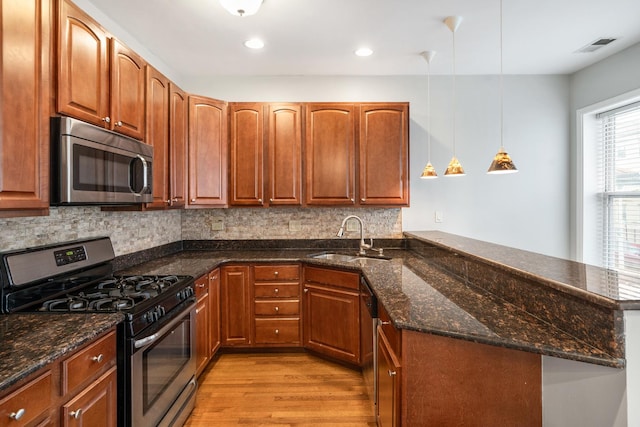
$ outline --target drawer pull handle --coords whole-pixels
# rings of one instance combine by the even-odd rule
[[[26,412],[27,411],[23,408],[22,408],[17,411],[10,414],[9,417],[10,418],[14,420],[19,420],[23,417]]]
[[[391,378],[392,377],[396,375],[396,371],[388,370],[388,374]]]
[[[274,293],[278,294],[279,290],[280,289],[276,288],[274,289]]]
[[[380,324],[383,325],[389,325],[392,323],[389,321],[381,321]]]
[[[82,413],[82,409],[78,409],[78,410],[70,412],[70,416],[75,419],[79,419],[81,417]]]
[[[277,335],[279,334],[279,330],[277,328],[275,331],[276,336]]]
[[[279,308],[277,305],[275,308],[276,313],[277,312],[279,312]]]
[[[205,286],[205,284],[197,284],[197,287],[200,288],[204,288]]]
[[[98,363],[100,363],[102,362],[104,358],[103,354],[99,354],[99,355],[92,357],[92,360]]]

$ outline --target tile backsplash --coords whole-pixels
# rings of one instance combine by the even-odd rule
[[[360,216],[365,224],[365,237],[382,238],[402,238],[402,210],[398,208],[278,208],[206,209],[136,212],[102,212],[99,207],[84,206],[80,207],[51,207],[49,216],[0,219],[0,251],[4,251],[99,236],[110,236],[117,256],[147,249],[181,240],[206,240],[210,239],[227,240],[262,239],[319,239],[334,238],[344,217],[351,214]],[[359,231],[345,232],[347,238],[359,238]]]

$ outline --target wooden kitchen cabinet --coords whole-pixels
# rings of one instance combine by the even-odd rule
[[[51,34],[51,2],[43,0],[1,0],[0,6],[0,217],[36,215],[47,215],[49,205],[49,157],[50,77],[51,43],[54,38]]]
[[[34,426],[42,427],[69,426],[115,427],[117,423],[117,393],[116,330],[112,329],[64,358],[52,362],[11,387],[0,394],[0,418],[3,426],[11,427]]]
[[[58,112],[142,140],[145,132],[145,61],[138,55],[106,32],[97,22],[68,0],[60,0],[58,24],[58,61],[57,108]]]
[[[301,314],[300,291],[300,266],[296,264],[253,265],[254,305],[254,328],[255,344],[260,346],[275,347],[281,346],[294,347],[301,345]]]
[[[377,329],[377,356],[378,368],[376,374],[377,375],[376,418],[378,427],[396,427],[400,426],[400,417],[401,403],[400,386],[401,368],[396,351],[387,338],[381,325]]]
[[[304,282],[303,343],[304,347],[317,353],[321,354],[356,365],[361,365],[360,334],[360,316],[359,273],[305,266],[304,270]]]
[[[221,326],[221,347],[236,346],[250,346],[253,341],[251,335],[251,304],[250,277],[250,265],[231,265],[222,267],[220,271],[221,277],[220,288]]]
[[[209,324],[210,328],[209,340],[210,346],[210,356],[212,359],[221,345],[220,316],[220,284],[221,280],[220,273],[220,269],[215,269],[209,273],[208,277],[209,283],[209,306],[210,320]]]
[[[211,355],[210,330],[211,326],[210,321],[209,275],[207,274],[195,280],[195,295],[197,300],[196,307],[196,374],[200,375],[210,361]]]
[[[305,121],[305,172],[306,176],[305,201],[307,205],[355,205],[355,177],[356,109],[354,104],[337,104],[306,104]]]
[[[227,123],[227,106],[225,102],[209,98],[197,96],[189,96],[188,135],[189,158],[188,162],[189,176],[189,196],[188,207],[225,207],[227,203],[227,161],[228,146]]]
[[[229,194],[229,204],[240,206],[263,206],[264,200],[264,105],[259,103],[230,103],[229,108],[230,171]]]
[[[171,208],[181,208],[186,205],[187,191],[187,157],[188,111],[188,98],[185,92],[172,82],[169,82],[169,143],[170,151],[169,160],[170,170],[169,174],[170,184],[169,188],[170,204]]]
[[[359,154],[358,158],[359,180],[359,204],[364,205],[409,206],[409,103],[396,103],[388,104],[376,103],[374,104],[360,104],[359,109]]]
[[[153,176],[152,188],[153,192],[153,202],[145,204],[147,208],[166,208],[170,203],[170,153],[169,148],[170,144],[169,137],[169,80],[151,66],[147,66],[146,93],[146,132],[144,140],[148,144],[153,146],[153,166],[152,170]]]
[[[300,205],[302,201],[301,176],[302,153],[302,105],[296,104],[232,103],[230,107],[230,163],[229,204],[240,206]]]

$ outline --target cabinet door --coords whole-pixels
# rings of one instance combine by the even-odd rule
[[[270,205],[301,205],[302,201],[301,185],[302,135],[302,106],[297,104],[274,104],[268,106],[268,151],[267,155],[268,191],[267,197]]]
[[[111,39],[111,128],[116,131],[140,140],[144,138],[145,126],[145,62],[140,56],[115,39]]]
[[[186,177],[187,169],[187,124],[188,102],[186,93],[174,84],[169,82],[170,94],[169,121],[169,140],[170,154],[169,158],[170,170],[169,176],[170,180],[170,207],[175,208],[184,207],[186,202],[187,188],[187,181]]]
[[[221,269],[221,338],[222,346],[247,346],[252,343],[251,334],[251,299],[249,283],[249,266],[226,266]]]
[[[304,291],[304,312],[303,316],[304,330],[304,347],[328,356],[355,364],[360,364],[360,334],[359,293],[306,283]]]
[[[306,109],[306,137],[305,141],[306,157],[306,193],[305,200],[308,205],[353,205],[355,201],[355,128],[354,115],[355,107],[351,104],[307,104]]]
[[[51,17],[50,2],[42,0],[3,0],[0,5],[0,210],[10,209],[14,212],[1,212],[0,216],[10,216],[22,214],[35,214],[35,211],[18,212],[23,209],[41,209],[40,213],[46,213],[49,205],[49,144],[50,63]]]
[[[61,113],[101,126],[109,127],[110,118],[109,113],[109,65],[107,36],[104,30],[91,18],[69,1],[62,0],[59,15],[58,54],[58,77],[57,110]]]
[[[113,367],[102,376],[66,404],[62,406],[62,421],[61,425],[64,427],[82,426],[103,427],[115,427],[117,415],[116,392],[116,367]]]
[[[211,348],[210,341],[210,319],[209,296],[209,283],[208,274],[195,280],[195,292],[197,300],[196,311],[196,371],[198,375],[202,372],[207,365],[210,359],[210,352]]]
[[[220,283],[221,281],[219,269],[214,269],[209,275],[209,299],[210,327],[210,340],[211,352],[210,350],[211,357],[213,357],[221,345],[220,328]]]
[[[264,197],[263,157],[264,149],[264,120],[263,105],[254,103],[234,103],[229,106],[230,124],[230,183],[229,205],[259,206],[263,205]]]
[[[227,128],[227,106],[225,102],[198,96],[189,96],[188,136],[189,158],[189,206],[216,207],[224,207],[227,203],[227,153],[228,149]]]
[[[152,185],[153,191],[153,202],[148,204],[147,207],[158,208],[166,208],[170,202],[169,190],[169,80],[151,66],[147,66],[146,121],[146,134],[144,142],[153,146],[153,181]]]
[[[393,427],[400,426],[400,365],[385,336],[379,326],[378,331],[377,357],[378,363],[377,377],[378,381],[376,415],[378,427]]]
[[[359,145],[359,203],[365,205],[389,205],[408,206],[409,202],[408,155],[409,148],[408,141],[408,104],[404,103],[397,104],[364,104],[360,106]]]

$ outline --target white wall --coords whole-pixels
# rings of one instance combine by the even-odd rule
[[[442,177],[453,151],[452,80],[450,76],[431,76],[431,127],[427,123],[427,105],[426,76],[369,77],[327,76],[298,76],[294,77],[218,77],[214,79],[193,80],[185,83],[189,91],[225,100],[244,101],[410,101],[411,207],[403,210],[403,230],[423,230],[436,229],[555,256],[567,257],[569,253],[568,229],[569,225],[569,103],[568,76],[504,76],[504,144],[521,172],[512,175],[488,176],[486,171],[500,144],[499,80],[497,76],[459,76],[456,80],[457,104],[456,125],[456,153],[467,173],[463,178]],[[432,131],[432,161],[440,176],[437,180],[420,180],[419,176],[427,160],[427,132]],[[435,210],[443,212],[443,223],[434,223]]]

